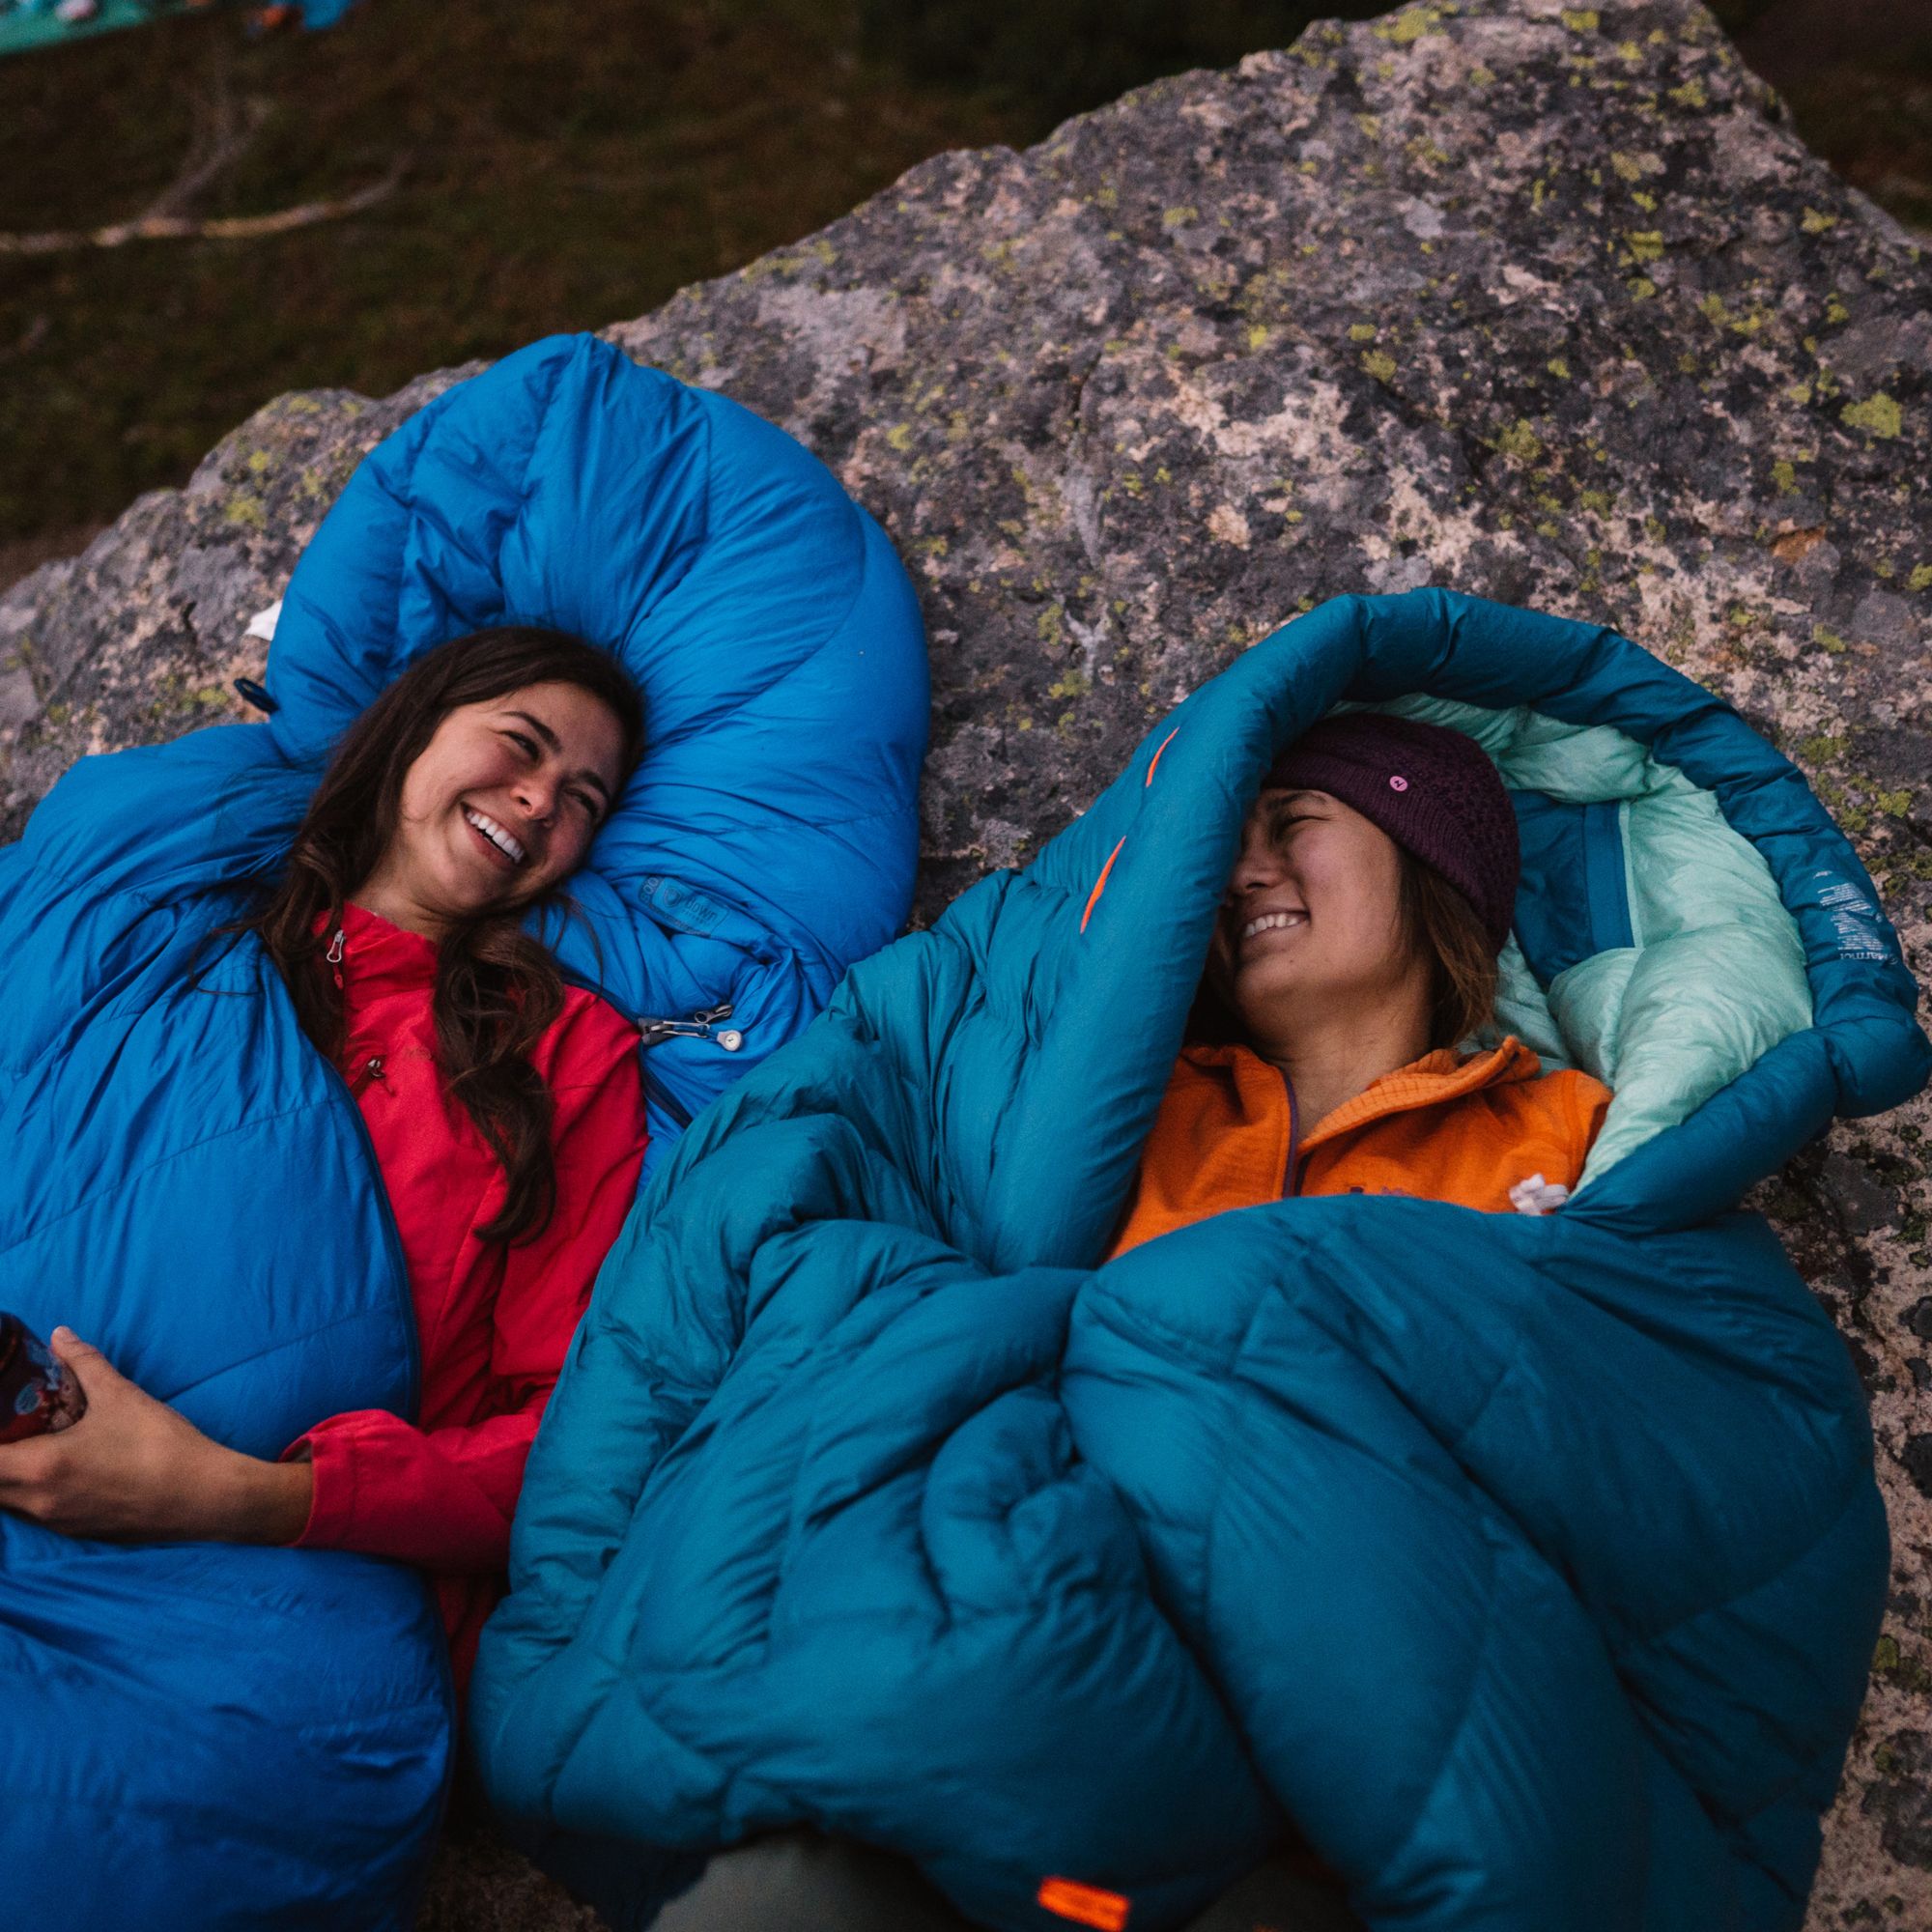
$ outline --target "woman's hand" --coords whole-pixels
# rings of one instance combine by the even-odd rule
[[[0,1505],[67,1535],[133,1541],[213,1541],[281,1544],[293,1541],[307,1522],[313,1475],[305,1462],[269,1463],[225,1448],[115,1371],[99,1351],[61,1326],[49,1337],[52,1350],[80,1381],[88,1405],[82,1419],[66,1430],[0,1447]]]

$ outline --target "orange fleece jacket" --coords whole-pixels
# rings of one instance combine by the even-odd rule
[[[1399,1194],[1449,1202],[1488,1211],[1512,1211],[1511,1189],[1540,1174],[1545,1182],[1574,1189],[1611,1098],[1609,1089],[1581,1072],[1561,1070],[1543,1076],[1538,1057],[1512,1036],[1492,1051],[1463,1059],[1442,1048],[1384,1076],[1316,1123],[1298,1122],[1288,1082],[1281,1072],[1244,1046],[1186,1046],[1175,1067],[1143,1154],[1129,1209],[1109,1257],[1226,1209],[1272,1202],[1288,1195]]]

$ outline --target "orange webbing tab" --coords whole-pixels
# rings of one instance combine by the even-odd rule
[[[1177,735],[1179,727],[1176,726],[1164,738],[1150,762],[1143,788],[1151,785],[1155,770],[1165,750]]]
[[[1131,1908],[1129,1900],[1122,1894],[1063,1878],[1049,1877],[1041,1882],[1037,1894],[1037,1904],[1055,1916],[1106,1932],[1125,1932]]]

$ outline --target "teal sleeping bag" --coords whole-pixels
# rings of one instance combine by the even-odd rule
[[[1798,1926],[1878,1626],[1889,1549],[1861,1392],[1840,1339],[1741,1194],[1842,1114],[1894,1106],[1927,1079],[1913,985],[1863,869],[1796,771],[1723,704],[1613,632],[1435,590],[1329,602],[1250,650],[1152,731],[1117,781],[1025,870],[987,877],[933,924],[853,970],[819,1021],[694,1123],[613,1249],[538,1442],[515,1533],[512,1593],[486,1632],[471,1711],[489,1788],[514,1817],[657,1855],[804,1822],[907,1853],[976,1921],[1015,1931],[1063,1924],[1038,1900],[1048,1877],[1122,1893],[1135,1932],[1174,1925],[1262,1857],[1292,1819],[1371,1927],[1428,1932],[1790,1932]],[[1336,703],[1378,704],[1459,724],[1492,752],[1518,805],[1526,856],[1502,1018],[1551,1059],[1600,1075],[1618,1094],[1585,1178],[1567,1209],[1530,1217],[1377,1195],[1288,1200],[1202,1222],[1100,1264],[1179,1045],[1245,810],[1275,753]]]
[[[571,884],[582,918],[540,917],[566,969],[635,1017],[681,1026],[646,1056],[645,1090],[658,1155],[693,1113],[817,1013],[846,965],[896,932],[910,904],[927,697],[923,639],[909,583],[881,530],[801,445],[725,399],[685,387],[587,336],[540,342],[440,396],[367,458],[305,552],[287,594],[266,674],[268,720],[79,761],[0,856],[0,946],[10,965],[0,1038],[0,1300],[43,1334],[65,1321],[144,1387],[230,1447],[271,1458],[320,1418],[367,1406],[414,1413],[418,1336],[397,1232],[355,1101],[301,1031],[279,972],[255,941],[208,943],[275,874],[340,731],[417,656],[466,631],[517,620],[571,630],[621,659],[645,696],[646,756]],[[66,1537],[0,1511],[0,1859],[13,1923],[51,1932],[402,1932],[410,1925],[452,1762],[450,1690],[440,1630],[414,1571],[345,1552],[192,1544],[127,1546]],[[728,1007],[730,1036],[692,1017]]]

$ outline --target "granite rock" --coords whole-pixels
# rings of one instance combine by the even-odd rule
[[[1035,150],[943,154],[824,232],[608,331],[630,355],[745,401],[810,444],[885,524],[920,584],[933,651],[935,732],[923,799],[922,922],[985,870],[1022,861],[1094,797],[1154,716],[1279,623],[1333,594],[1435,583],[1612,625],[1732,701],[1806,770],[1874,869],[1921,981],[1932,959],[1932,276],[1923,244],[1819,163],[1697,0],[1467,0],[1311,29],[1293,47],[1155,84],[1066,125]],[[79,559],[47,566],[0,599],[0,838],[74,756],[239,714],[228,681],[262,665],[245,620],[278,595],[304,542],[361,453],[463,371],[446,371],[376,404],[338,391],[280,398],[217,447],[184,491],[144,497]],[[1894,1593],[1811,1906],[1810,1927],[1932,1922],[1932,1433],[1927,1426],[1932,1202],[1923,1099],[1880,1121],[1847,1122],[1758,1196],[1852,1347],[1870,1394],[1895,1545]],[[494,1879],[482,1849],[446,1853],[425,1920],[535,1928],[581,1922],[554,1890]]]

